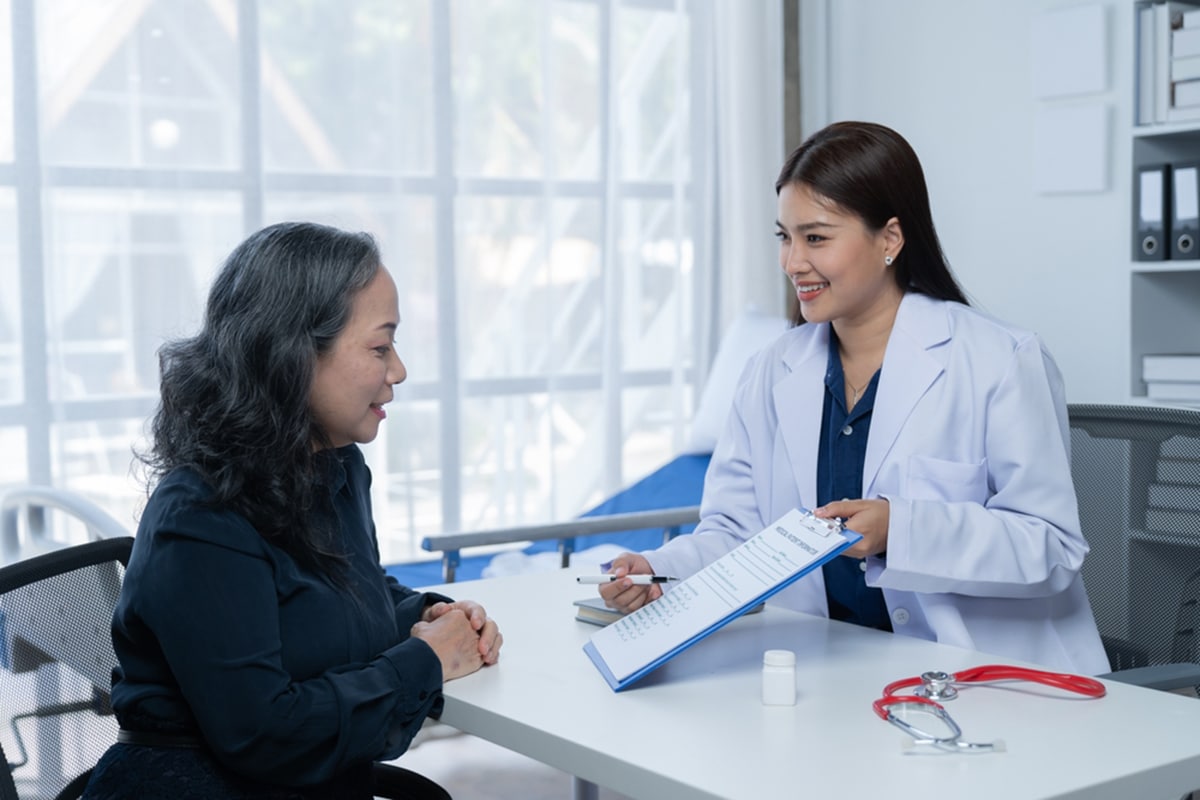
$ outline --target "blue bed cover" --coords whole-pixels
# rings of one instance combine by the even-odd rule
[[[701,498],[704,476],[712,454],[690,454],[679,456],[640,480],[581,515],[585,517],[698,505]],[[603,544],[613,544],[630,551],[652,549],[662,544],[662,528],[655,528],[588,536],[577,540],[575,549],[580,550]],[[441,560],[437,559],[386,565],[385,570],[403,585],[417,587],[443,583]],[[456,569],[456,581],[478,579],[493,556],[487,554],[475,556],[464,555]],[[523,552],[530,553],[558,550],[556,539],[531,543]],[[689,533],[693,526],[687,526],[682,530]]]

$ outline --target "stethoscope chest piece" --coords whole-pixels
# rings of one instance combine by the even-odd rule
[[[943,671],[929,671],[921,674],[921,686],[914,691],[916,695],[937,701],[946,701],[954,699],[958,695],[958,691],[953,684],[954,677]]]

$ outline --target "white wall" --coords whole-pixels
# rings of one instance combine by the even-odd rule
[[[841,119],[866,119],[893,127],[909,140],[924,164],[936,224],[948,259],[973,302],[987,312],[1040,333],[1063,370],[1070,402],[1125,402],[1129,401],[1129,206],[1133,4],[1127,0],[1097,1],[1108,17],[1108,91],[1078,100],[1103,103],[1109,108],[1109,188],[1101,193],[1037,194],[1032,173],[1035,113],[1045,101],[1034,99],[1030,44],[1034,22],[1043,11],[1082,3],[1059,0],[802,0],[801,64],[806,128]]]

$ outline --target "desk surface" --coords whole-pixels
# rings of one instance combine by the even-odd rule
[[[965,688],[947,707],[970,741],[1005,740],[1006,752],[986,754],[904,754],[905,735],[872,714],[871,703],[888,682],[936,668],[951,672],[1002,659],[770,607],[764,613],[743,617],[682,653],[626,691],[614,694],[580,648],[597,628],[574,620],[572,601],[595,593],[595,587],[575,585],[572,570],[441,585],[450,596],[481,601],[506,637],[500,664],[446,684],[443,722],[600,785],[637,798],[874,797],[904,798],[971,797],[975,800],[1027,798],[1174,799],[1200,786],[1200,700],[1110,682],[1108,696],[1094,701],[1020,683]],[[764,707],[760,701],[762,651],[775,647],[797,652],[798,700],[793,707]]]

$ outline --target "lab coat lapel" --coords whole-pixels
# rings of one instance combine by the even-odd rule
[[[829,341],[829,327],[826,322],[815,326],[814,335],[799,339],[783,356],[786,375],[773,386],[773,402],[779,422],[779,430],[791,469],[791,476],[803,502],[811,507],[816,497],[816,471]],[[775,467],[780,467],[777,459]]]
[[[863,474],[863,497],[873,496],[872,486],[883,462],[919,401],[943,371],[943,364],[936,351],[937,346],[950,339],[950,328],[945,306],[940,302],[923,295],[908,292],[902,300],[889,338],[874,406]]]

